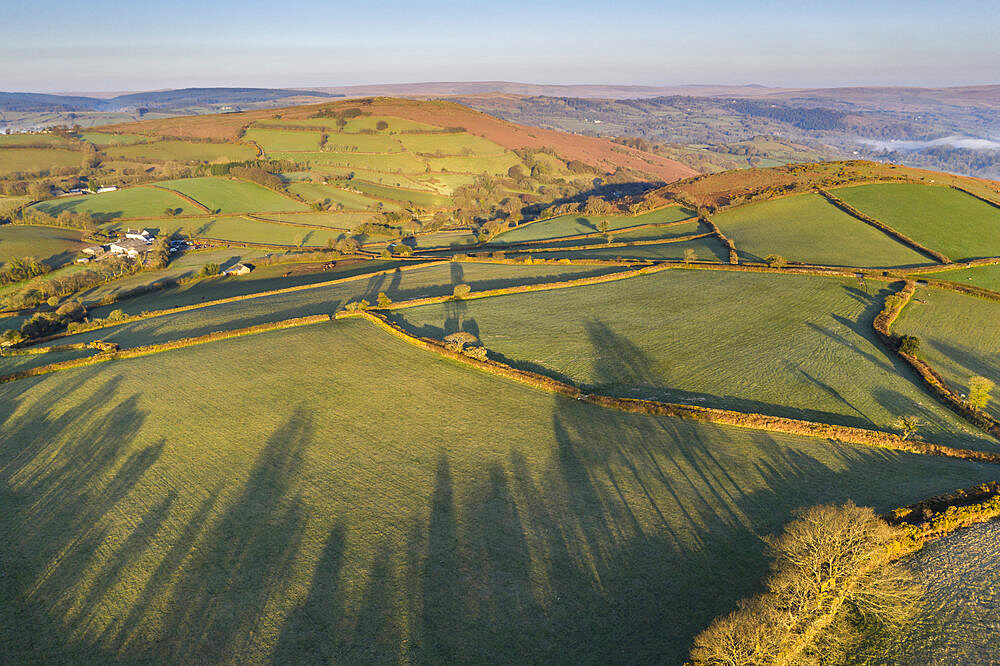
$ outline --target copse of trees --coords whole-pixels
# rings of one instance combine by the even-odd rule
[[[13,257],[4,264],[3,270],[0,270],[0,285],[8,285],[42,275],[50,271],[48,266],[33,257]]]
[[[97,263],[92,263],[88,269],[67,275],[47,277],[43,279],[35,279],[19,290],[6,294],[3,300],[4,307],[8,309],[18,309],[34,307],[54,296],[63,297],[94,286],[138,272],[143,267],[140,261],[125,258],[113,257]]]
[[[693,664],[718,665],[781,664],[817,661],[823,664],[848,651],[860,639],[863,630],[873,627],[897,628],[910,618],[918,605],[922,590],[912,578],[889,558],[903,533],[877,516],[870,508],[858,507],[850,502],[841,506],[826,505],[813,507],[799,513],[780,535],[766,539],[774,559],[763,593],[741,602],[737,610],[716,620],[696,638],[690,656]]]

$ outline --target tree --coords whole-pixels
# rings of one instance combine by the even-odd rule
[[[351,255],[357,253],[360,249],[360,244],[355,238],[351,237],[343,238],[337,242],[336,249],[344,255]]]
[[[912,415],[905,415],[897,418],[892,424],[895,429],[899,431],[899,435],[903,440],[907,440],[911,436],[918,430],[922,422],[920,418]]]
[[[219,265],[215,263],[210,262],[203,265],[200,271],[199,275],[202,277],[209,277],[214,276],[219,274],[220,270]]]
[[[892,545],[902,534],[877,516],[872,509],[848,503],[841,506],[826,505],[813,507],[799,513],[780,535],[766,539],[774,559],[764,593],[742,601],[736,611],[716,620],[696,638],[689,658],[695,664],[717,664],[826,663],[838,656],[830,651],[846,647],[857,627],[874,625],[897,629],[914,614],[922,589],[907,572],[887,559]],[[823,628],[832,613],[834,621]]]
[[[375,126],[378,131],[383,131],[387,129],[388,129],[389,125],[386,121],[382,120],[378,120],[380,121],[377,121]]]
[[[380,308],[386,308],[392,303],[391,299],[387,296],[385,292],[379,292],[377,299],[377,306]]]
[[[776,268],[781,268],[786,265],[787,261],[783,256],[776,254],[769,254],[765,257],[765,261],[769,267]]]
[[[479,340],[475,335],[466,331],[459,331],[445,336],[444,340],[447,347],[453,351],[462,351],[468,346],[474,346],[479,345]]]
[[[467,297],[471,293],[471,289],[470,285],[466,284],[459,284],[454,286],[453,293],[453,297],[456,299],[461,299]]]
[[[697,256],[696,251],[692,248],[686,248],[684,252],[683,259],[684,262],[689,264],[697,260]]]
[[[986,408],[990,400],[990,394],[995,385],[993,381],[985,377],[976,375],[971,378],[969,384],[969,393],[967,401],[968,405],[975,411],[980,412]]]

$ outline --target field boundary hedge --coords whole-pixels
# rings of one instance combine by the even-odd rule
[[[984,412],[973,409],[960,394],[947,385],[943,377],[924,361],[904,351],[897,343],[896,339],[891,332],[891,327],[915,293],[916,285],[914,281],[907,279],[901,289],[894,294],[899,298],[887,297],[883,310],[874,318],[873,327],[878,337],[886,346],[909,365],[920,377],[933,395],[959,415],[977,427],[994,437],[1000,440],[1000,422]]]
[[[712,232],[700,233],[668,238],[646,239],[633,241],[611,242],[566,247],[540,248],[533,247],[520,249],[512,246],[508,251],[515,253],[535,253],[580,251],[598,249],[631,247],[635,246],[654,245],[686,242],[697,239],[715,236]]]
[[[24,347],[101,329],[153,318],[197,310],[203,308],[259,298],[285,294],[337,285],[393,273],[397,270],[404,271],[424,267],[430,267],[450,263],[447,261],[436,261],[407,266],[399,266],[388,269],[320,282],[246,294],[143,313],[100,325],[92,328],[78,329],[71,333],[67,331],[27,341],[20,346]]]
[[[991,199],[972,192],[972,191],[958,185],[950,184],[950,187],[958,191],[962,192],[994,207],[1000,208],[1000,202]]]
[[[535,245],[556,243],[574,240],[579,240],[631,232],[649,228],[664,228],[691,224],[698,219],[696,215],[679,221],[667,222],[656,222],[637,225],[610,230],[606,233],[598,231],[554,238],[520,241],[496,244],[496,249],[503,250],[524,245]],[[494,244],[491,240],[485,247],[492,248]]]
[[[177,190],[159,185],[155,184],[141,185],[140,187],[146,187],[153,188],[172,193],[182,199],[193,205],[208,214],[212,214],[212,210],[192,197]]]
[[[864,213],[858,209],[837,197],[825,189],[817,187],[815,191],[824,197],[835,206],[859,220],[868,224],[917,251],[944,264],[949,264],[953,263],[946,255],[923,245],[881,221]]]
[[[261,217],[251,213],[238,215],[245,219],[262,223],[288,226],[306,229],[311,229],[329,231],[339,231],[349,233],[350,229],[346,228],[318,225],[303,223],[297,223],[271,219]]]
[[[336,319],[358,317],[415,346],[498,376],[509,378],[524,384],[618,411],[673,417],[772,432],[801,435],[912,453],[949,457],[985,463],[1000,464],[1000,454],[957,448],[904,438],[887,432],[753,413],[748,413],[690,405],[583,393],[578,387],[536,372],[519,369],[492,359],[480,360],[447,348],[442,342],[433,339],[416,337],[377,313],[366,311],[342,311],[335,314]]]
[[[552,282],[531,284],[524,284],[470,293],[460,298],[450,295],[435,296],[391,303],[385,306],[371,308],[375,310],[395,310],[453,301],[465,301],[537,291],[545,291],[576,287],[622,280],[672,269],[673,265],[665,264],[659,264],[635,268],[625,271]]]
[[[331,316],[327,314],[320,314],[265,323],[243,328],[212,332],[204,335],[179,339],[162,343],[99,353],[88,357],[40,366],[0,376],[0,384],[35,376],[116,360],[124,360],[207,343],[220,340],[317,323],[331,321]]]
[[[710,218],[702,216],[699,220],[704,223],[728,250],[729,254],[729,263],[732,265],[739,265],[739,255],[735,245]]]

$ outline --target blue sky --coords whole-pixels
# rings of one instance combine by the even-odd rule
[[[613,0],[469,2],[438,0],[415,2],[207,0],[118,1],[98,0],[83,3],[55,0],[41,5],[21,1],[1,8],[4,38],[0,45],[0,90],[51,91],[116,91],[195,86],[312,86],[425,81],[502,80],[547,83],[606,83],[662,85],[707,83],[791,86],[888,85],[956,85],[1000,82],[1000,13],[995,0],[905,1],[894,0],[702,1]]]

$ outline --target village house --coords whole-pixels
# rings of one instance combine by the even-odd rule
[[[101,245],[92,245],[84,248],[80,251],[84,254],[93,255],[98,255],[104,252],[107,249]]]
[[[128,230],[125,234],[125,238],[128,239],[142,240],[148,244],[152,243],[154,236],[148,229],[143,229],[140,231],[135,232]]]

